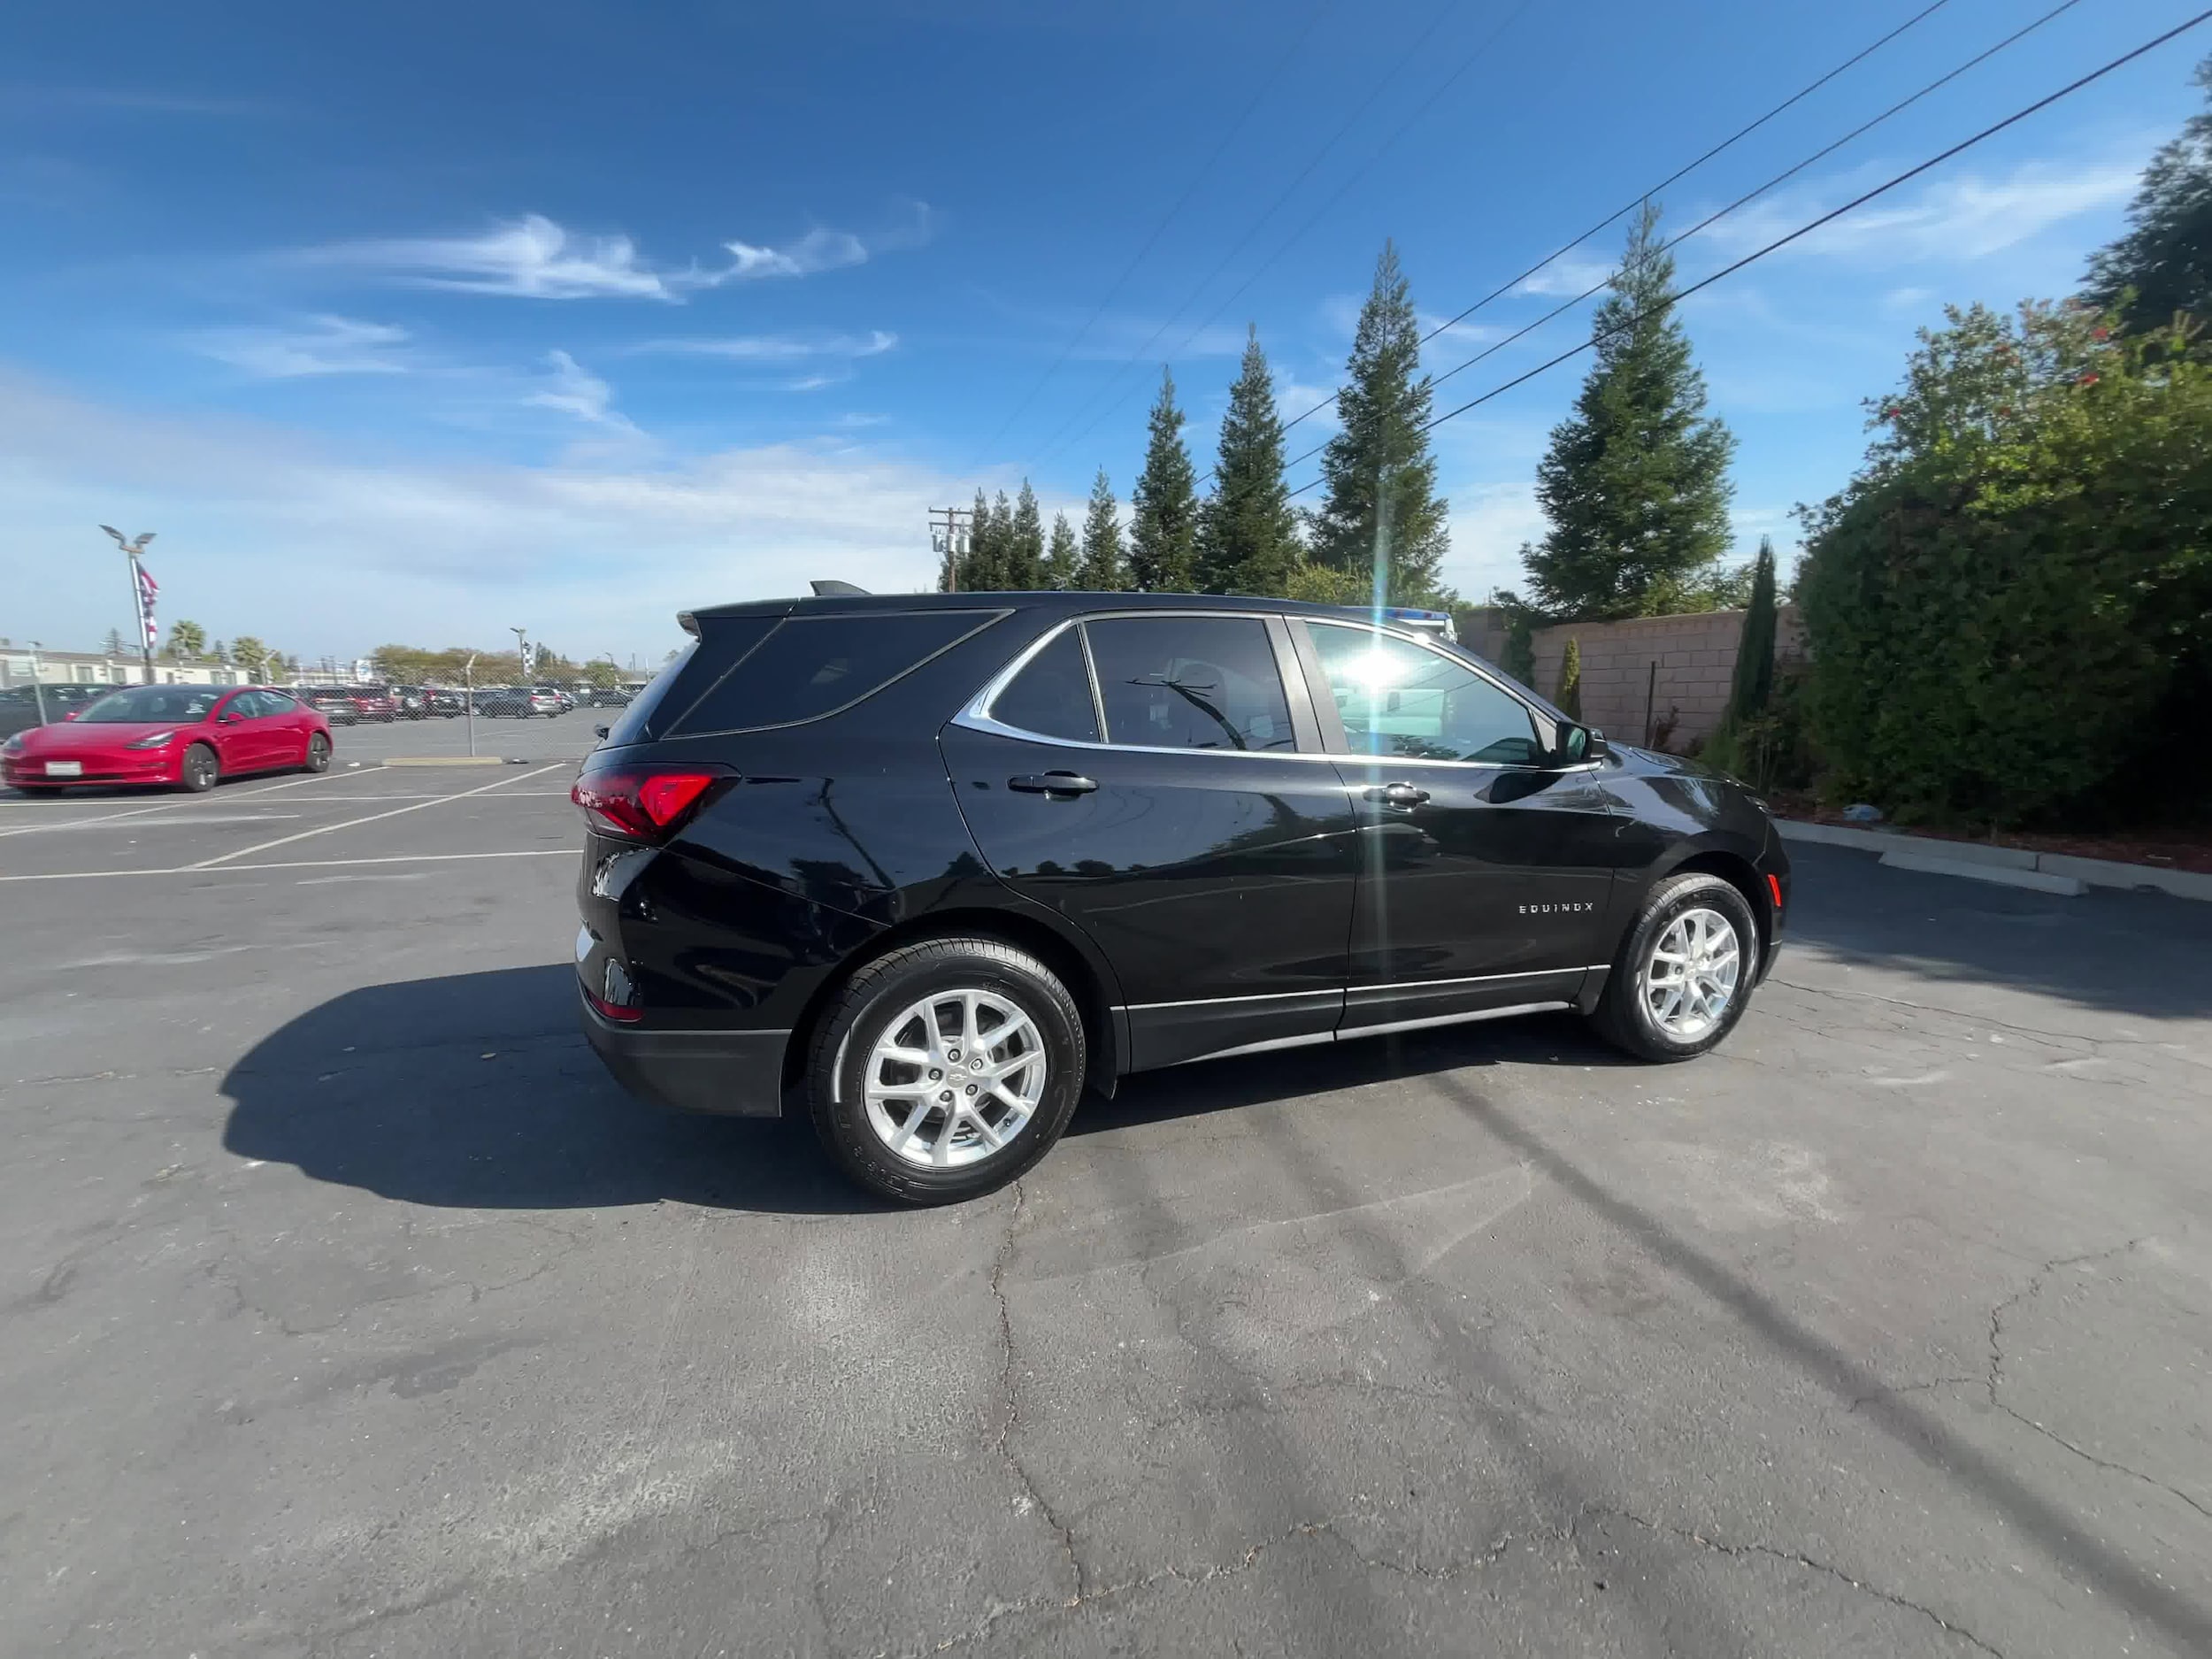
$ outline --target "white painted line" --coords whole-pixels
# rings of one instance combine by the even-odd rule
[[[11,883],[120,878],[176,876],[187,874],[227,875],[244,872],[334,868],[403,864],[463,862],[497,859],[557,857],[576,858],[580,856],[580,845],[572,848],[504,850],[483,852],[387,856],[368,858],[281,862],[250,864],[228,864],[211,868],[203,865],[150,869],[92,871],[0,875],[0,883]]]
[[[251,787],[234,786],[197,796],[176,796],[150,806],[104,814],[99,817],[29,825],[0,830],[0,839],[40,831],[100,824],[145,816],[165,810],[194,810],[211,803],[223,803],[309,784],[358,776],[377,769],[378,763],[363,768],[360,772],[316,773]],[[19,802],[4,803],[27,810],[53,811],[52,804]]]
[[[307,831],[239,849],[188,866],[194,871],[215,867],[297,841],[424,810],[448,801],[456,801],[496,790],[510,780],[503,779],[475,788]],[[512,780],[517,782],[556,770],[569,763],[557,762],[517,775]]]

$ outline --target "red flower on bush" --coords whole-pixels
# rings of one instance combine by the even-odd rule
[[[2085,387],[2095,384],[2101,377],[2095,371],[2086,371],[2080,376],[2078,383]]]
[[[2110,338],[2110,330],[2108,326],[2101,325],[2093,330],[2093,339],[2099,342],[2103,342]]]
[[[1899,408],[1893,406],[1883,410],[1881,413],[1881,419],[1885,420],[1894,420],[1901,412]]]

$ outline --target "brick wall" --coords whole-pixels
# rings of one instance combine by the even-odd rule
[[[1740,610],[1601,623],[1564,624],[1540,630],[1534,635],[1535,687],[1547,696],[1556,695],[1567,639],[1579,640],[1582,673],[1581,707],[1585,721],[1633,744],[1645,741],[1647,685],[1653,724],[1664,723],[1674,710],[1676,725],[1666,746],[1680,753],[1690,741],[1709,735],[1725,708],[1745,613]],[[1803,655],[1802,630],[1794,607],[1784,605],[1778,614],[1778,659]]]

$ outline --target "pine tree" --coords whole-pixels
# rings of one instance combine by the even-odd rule
[[[1025,478],[1005,533],[1002,585],[1010,590],[1033,590],[1042,586],[1042,566],[1045,555],[1044,536],[1039,504],[1032,488]]]
[[[1148,436],[1145,462],[1133,496],[1128,578],[1116,586],[1157,592],[1188,592],[1196,580],[1196,541],[1200,513],[1194,469],[1181,434],[1186,418],[1177,405],[1171,373],[1164,367],[1161,388],[1148,416]]]
[[[1081,561],[1076,534],[1064,512],[1056,514],[1051,529],[1049,545],[1043,564],[1041,585],[1053,589],[1067,589],[1077,586],[1076,576]]]
[[[1580,687],[1581,683],[1581,662],[1578,638],[1570,636],[1563,652],[1560,681],[1553,702],[1561,710],[1578,721],[1581,718]]]
[[[1255,327],[1249,331],[1239,377],[1233,386],[1222,425],[1214,495],[1202,509],[1198,542],[1199,586],[1207,592],[1285,596],[1302,560],[1295,516],[1289,503],[1284,475],[1283,426],[1276,407],[1271,376]]]
[[[2128,328],[2139,331],[2170,324],[2177,311],[2187,311],[2201,321],[2212,321],[2212,109],[2189,119],[2179,135],[2155,152],[2129,211],[2130,232],[2092,257],[2084,296],[2101,309],[2119,310]],[[2196,70],[2195,83],[2212,96],[2212,57]]]
[[[1312,519],[1312,551],[1316,561],[1352,574],[1380,571],[1390,603],[1429,603],[1445,596],[1440,569],[1448,545],[1447,503],[1435,495],[1435,464],[1422,430],[1431,411],[1431,382],[1419,371],[1419,331],[1413,303],[1393,244],[1386,242],[1358,323],[1344,387],[1336,402],[1342,428],[1323,451],[1325,500]]]
[[[1730,536],[1728,467],[1735,442],[1724,424],[1706,415],[1705,387],[1685,331],[1671,310],[1675,264],[1660,247],[1657,205],[1647,204],[1630,233],[1624,261],[1611,280],[1612,293],[1593,318],[1596,357],[1571,416],[1552,433],[1550,449],[1538,467],[1537,494],[1552,526],[1540,544],[1522,550],[1537,607],[1553,615],[1600,619],[1658,614],[1699,603]]]
[[[111,657],[119,657],[125,654],[127,649],[124,639],[119,630],[111,628],[108,631],[104,645],[104,655]]]
[[[965,549],[959,560],[958,587],[961,591],[987,591],[995,587],[996,560],[990,501],[984,491],[979,487],[970,514]]]
[[[1124,551],[1117,501],[1102,467],[1096,475],[1084,526],[1080,558],[1073,586],[1085,591],[1126,591],[1130,587],[1130,572]]]

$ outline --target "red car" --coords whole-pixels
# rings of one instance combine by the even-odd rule
[[[328,723],[319,713],[281,691],[265,687],[231,688],[173,685],[125,687],[96,700],[62,722],[27,730],[0,744],[0,781],[34,795],[51,794],[72,785],[149,784],[203,792],[226,775],[287,769],[327,770],[333,749]]]

